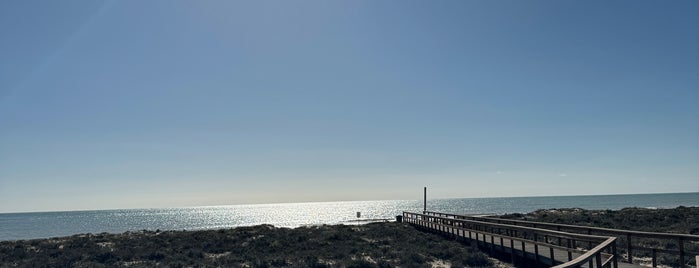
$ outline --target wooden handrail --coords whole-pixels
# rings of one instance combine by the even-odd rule
[[[522,244],[522,250],[524,255],[524,243],[534,244],[536,250],[536,246],[546,246],[552,248],[558,248],[568,252],[569,257],[569,261],[554,267],[563,268],[579,266],[585,263],[595,261],[597,267],[616,266],[616,237],[612,237],[584,234],[570,233],[561,231],[501,223],[495,223],[487,221],[461,218],[466,216],[425,211],[423,214],[408,212],[403,212],[403,216],[406,222],[412,223],[442,231],[446,229],[453,234],[454,230],[469,231],[469,239],[471,231],[477,234],[476,240],[480,234],[490,236],[492,241],[494,237],[506,238],[512,242],[516,241]],[[509,232],[527,232],[534,234],[550,236],[554,238],[562,238],[568,240],[568,247],[557,246],[552,244],[535,241],[504,234],[488,232],[487,228],[505,229]],[[577,241],[582,241],[599,243],[595,247],[585,251],[575,248],[574,244],[571,249],[570,241]],[[571,260],[570,252],[579,252],[583,255]],[[536,261],[540,260],[538,252],[534,252]],[[602,262],[602,255],[610,257]],[[611,252],[611,254],[604,253],[608,248]],[[477,227],[488,227],[481,230]],[[467,224],[469,228],[464,228]],[[553,256],[551,260],[553,262]]]
[[[484,231],[478,231],[478,233],[483,234],[490,235],[490,236],[507,238],[514,241],[521,242],[530,243],[548,247],[553,247],[553,248],[565,250],[577,253],[585,253],[588,251],[575,248],[569,248],[552,244],[526,239],[515,237],[505,235],[501,234]],[[449,225],[440,223],[436,223],[432,222],[432,223],[440,226],[452,228],[461,230],[465,231],[469,230],[468,228],[458,227],[453,225]]]
[[[458,219],[436,216],[432,216],[428,215],[428,217],[438,219],[477,224],[507,228],[514,230],[524,230],[541,233],[548,234],[556,235],[562,238],[596,242],[603,241],[610,237],[605,236],[591,235],[585,234],[571,233],[547,229],[523,226],[513,225],[500,223],[496,223],[473,220],[462,219]]]
[[[483,216],[479,217],[455,214],[437,212],[429,211],[425,211],[425,214],[452,217],[456,219],[467,219],[484,222],[493,223],[509,223],[515,225],[525,225],[539,227],[556,229],[558,231],[565,229],[566,231],[571,230],[574,232],[584,232],[588,234],[596,233],[600,234],[617,236],[624,239],[626,245],[627,257],[626,262],[633,263],[633,253],[636,250],[648,251],[652,253],[652,260],[655,265],[656,262],[656,253],[668,253],[677,255],[682,266],[686,265],[685,260],[685,256],[697,255],[697,252],[688,251],[684,249],[684,243],[688,241],[699,241],[699,235],[653,232],[626,230],[614,229],[599,227],[573,225],[542,222],[536,222],[523,220],[505,219],[488,216]],[[639,246],[640,245],[633,246],[631,238],[643,238],[662,239],[674,241],[678,243],[679,250],[673,250]]]
[[[562,268],[575,267],[589,262],[593,258],[600,258],[598,257],[603,251],[603,250],[609,247],[614,244],[617,238],[615,237],[610,237],[603,242],[592,249],[591,249],[584,254],[572,260],[562,264],[552,267],[555,268]],[[598,262],[598,267],[603,265],[600,260]],[[614,258],[614,256],[611,257]]]
[[[521,220],[507,219],[497,218],[490,216],[486,216],[480,217],[445,213],[429,211],[426,211],[429,215],[430,213],[439,214],[447,216],[452,216],[468,218],[484,221],[491,220],[497,221],[530,224],[535,224],[538,226],[548,226],[584,230],[584,231],[591,230],[613,234],[620,234],[625,235],[630,234],[636,236],[642,236],[648,238],[673,239],[683,238],[694,241],[699,241],[699,235],[672,233],[651,232],[615,229],[599,227],[574,225],[540,222],[536,222]]]

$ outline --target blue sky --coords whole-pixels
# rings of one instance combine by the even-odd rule
[[[675,192],[699,192],[699,1],[158,1],[29,1],[0,1],[0,212],[349,200],[419,199],[423,186],[429,186],[431,198]]]

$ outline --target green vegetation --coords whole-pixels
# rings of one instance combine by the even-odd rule
[[[279,228],[267,225],[229,229],[194,231],[143,231],[118,234],[87,234],[57,238],[0,242],[0,267],[95,267],[114,266],[147,267],[155,266],[184,267],[212,266],[217,267],[429,267],[440,263],[458,267],[477,267],[503,265],[482,253],[473,251],[471,247],[441,236],[420,231],[409,225],[398,223],[373,223],[359,226],[342,225],[302,227],[293,229]],[[544,209],[525,214],[510,214],[499,216],[504,218],[631,230],[699,234],[699,207],[679,207],[674,209],[658,209],[628,208],[620,210]],[[672,249],[677,247],[675,241],[639,240],[634,242],[646,247]],[[667,265],[678,264],[676,257],[661,255],[659,261]],[[699,251],[698,245],[686,243],[687,251]],[[648,251],[634,253],[639,258],[647,257]],[[623,252],[624,248],[621,243],[619,250]]]
[[[0,267],[29,266],[33,267],[76,266],[86,267],[117,266],[148,267],[157,265],[175,267],[219,266],[230,267],[430,267],[432,263],[442,261],[455,267],[468,266],[494,266],[493,261],[485,255],[457,242],[440,236],[419,231],[407,224],[395,223],[375,223],[357,226],[324,226],[302,227],[293,229],[279,228],[267,225],[229,229],[196,231],[151,231],[129,232],[122,234],[90,234],[59,238],[0,242]]]
[[[525,214],[516,213],[499,216],[503,218],[574,225],[599,227],[615,229],[654,232],[677,233],[699,235],[699,207],[680,207],[669,209],[627,208],[619,210],[586,210],[577,208],[557,209],[543,209]],[[650,248],[678,251],[679,247],[678,241],[670,239],[633,238],[631,244],[637,250],[633,251],[634,262],[646,264],[650,263],[651,254]],[[673,267],[680,266],[678,255],[658,253],[658,263]],[[699,252],[699,244],[695,242],[684,242],[684,249],[688,252]],[[619,252],[626,255],[626,236],[620,236],[617,243]],[[693,255],[689,254],[686,259],[690,264],[694,264]]]
[[[681,206],[672,209],[625,208],[620,210],[586,210],[577,208],[559,209],[542,209],[525,214],[518,213],[502,215],[501,218],[525,220],[575,225],[600,227],[617,229],[643,231],[677,233],[692,234],[699,234],[699,207],[685,207]]]

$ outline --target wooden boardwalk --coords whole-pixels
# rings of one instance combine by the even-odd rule
[[[694,245],[699,243],[699,235],[671,233],[648,232],[562,224],[506,219],[484,216],[472,216],[424,211],[427,220],[467,227],[496,230],[496,237],[502,236],[500,228],[504,226],[510,226],[504,228],[532,227],[528,229],[520,229],[526,233],[534,234],[534,241],[530,241],[514,238],[518,241],[532,242],[541,246],[554,245],[553,248],[564,252],[571,251],[571,255],[575,259],[576,253],[581,254],[585,249],[592,250],[594,245],[600,243],[594,238],[617,238],[606,252],[613,253],[616,257],[615,262],[625,262],[624,266],[628,264],[643,262],[648,266],[657,267],[661,258],[665,266],[676,267],[696,267],[695,256],[699,256],[699,252],[694,252]],[[548,234],[544,234],[544,240],[535,236],[543,230],[558,231],[550,235],[558,236],[558,239],[547,238]],[[576,240],[575,235],[588,235],[586,241]],[[652,244],[664,246],[653,248]],[[409,216],[415,217],[422,214],[414,214]],[[500,227],[492,228],[491,223]],[[555,253],[553,258],[559,260]],[[431,216],[437,216],[437,218],[428,218]],[[622,247],[617,251],[617,245]],[[514,230],[515,237],[518,231]],[[525,247],[525,251],[531,248]],[[477,222],[482,224],[471,224]]]
[[[503,259],[509,258],[513,264],[523,267],[541,267],[552,266],[557,268],[578,267],[645,267],[633,262],[642,262],[646,265],[653,267],[660,265],[675,267],[699,267],[699,252],[694,251],[699,243],[699,235],[625,230],[588,226],[582,226],[521,220],[505,219],[494,217],[482,217],[427,211],[427,187],[424,187],[423,213],[403,212],[402,219],[406,222],[428,231],[440,233],[469,243],[473,246]],[[617,245],[623,247],[617,250]]]
[[[552,230],[521,226],[444,217],[433,215],[403,212],[403,220],[427,231],[436,232],[451,238],[469,243],[474,247],[495,257],[505,260],[509,260],[515,265],[521,267],[588,267],[592,268],[603,267],[642,267],[642,266],[618,261],[619,257],[616,252],[616,237],[610,237],[569,233]]]
[[[510,255],[510,260],[513,264],[517,264],[523,258],[527,260],[533,260],[543,266],[554,266],[572,260],[581,256],[582,254],[576,252],[572,252],[554,247],[540,246],[530,243],[522,243],[505,237],[485,234],[481,234],[478,241],[472,238],[470,239],[461,234],[457,235],[454,231],[450,235],[456,239],[463,239],[466,241],[472,241],[472,246],[491,255]],[[622,262],[618,262],[616,267],[629,268],[644,267],[640,265]],[[587,267],[596,267],[593,262],[589,262]],[[524,245],[524,250],[521,249],[522,245]],[[511,253],[514,248],[514,254]]]

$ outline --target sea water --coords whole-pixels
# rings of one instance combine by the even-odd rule
[[[279,227],[293,227],[324,224],[350,224],[357,219],[357,212],[361,213],[361,219],[393,219],[403,211],[420,212],[423,208],[423,200],[384,200],[382,201],[360,201],[239,205],[174,208],[109,210],[52,212],[10,213],[0,214],[0,240],[11,240],[56,237],[84,233],[99,233],[103,232],[116,233],[139,230],[192,230],[226,228],[264,224],[269,224]],[[663,208],[671,208],[679,206],[699,206],[699,193],[677,193],[673,194],[606,195],[590,196],[522,197],[496,198],[468,198],[428,200],[427,206],[428,210],[460,214],[489,214],[524,213],[539,209],[556,208],[617,209],[628,207]]]

